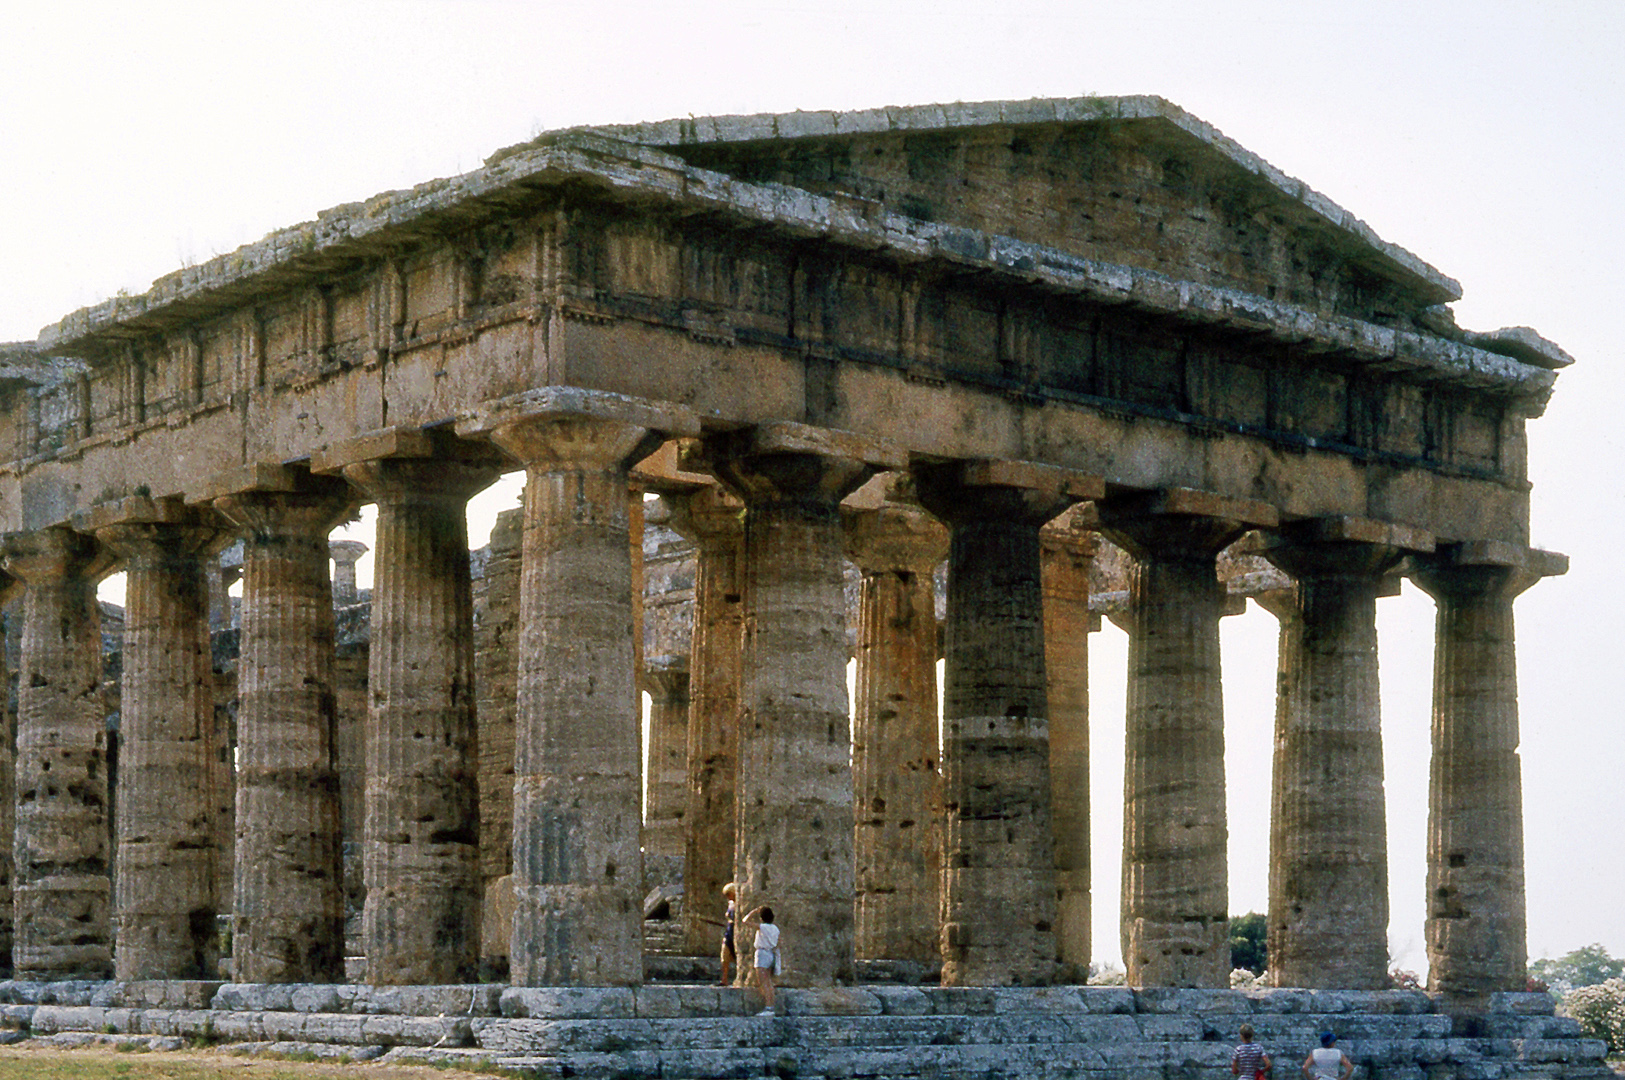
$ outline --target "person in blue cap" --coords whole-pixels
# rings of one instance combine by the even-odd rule
[[[1320,1035],[1321,1047],[1313,1050],[1303,1063],[1302,1071],[1308,1080],[1349,1080],[1353,1072],[1353,1064],[1341,1050],[1335,1048],[1336,1036],[1332,1031],[1326,1031]]]

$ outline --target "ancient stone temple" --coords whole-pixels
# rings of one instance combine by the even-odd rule
[[[1454,323],[1458,283],[1172,104],[1136,96],[697,119],[550,133],[495,154],[476,172],[351,204],[48,326],[0,391],[0,525],[22,625],[14,790],[13,965],[26,978],[215,979],[213,917],[229,913],[236,983],[333,984],[344,979],[344,845],[359,853],[370,984],[462,984],[505,968],[504,1018],[574,1015],[528,988],[577,987],[573,1002],[646,1002],[644,951],[645,863],[686,886],[680,949],[713,953],[722,883],[737,881],[741,910],[774,905],[813,1013],[880,961],[907,962],[948,989],[1076,984],[1089,963],[1087,634],[1102,611],[1128,629],[1130,645],[1121,932],[1130,989],[1083,1011],[1200,1014],[1228,985],[1228,859],[1219,622],[1241,596],[1257,596],[1281,621],[1270,857],[1269,980],[1309,1015],[1317,991],[1385,992],[1388,890],[1374,602],[1408,575],[1439,602],[1428,881],[1430,998],[1353,998],[1382,1013],[1512,1014],[1526,964],[1512,599],[1567,560],[1530,547],[1525,423],[1541,414],[1567,354],[1528,328],[1473,332]],[[328,532],[364,502],[379,507],[362,733],[340,736]],[[128,572],[116,834],[110,834],[93,583],[117,566]],[[211,559],[242,542],[234,748],[220,754],[209,653]],[[523,507],[484,559],[478,636],[463,507],[502,472],[525,473]],[[209,793],[220,760],[235,777],[234,836],[221,838]],[[947,1014],[972,999],[880,997],[857,1011]],[[1163,1070],[1202,1056],[1141,1025]],[[1062,1000],[1007,991],[996,1013]],[[1421,1050],[1382,1058],[1409,1077]],[[339,590],[355,601],[354,550]]]

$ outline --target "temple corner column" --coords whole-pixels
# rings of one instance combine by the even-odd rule
[[[1411,577],[1437,604],[1429,806],[1426,939],[1429,961],[1428,989],[1453,1009],[1480,1007],[1493,992],[1523,990],[1526,981],[1527,941],[1519,722],[1513,601],[1540,578],[1566,573],[1567,556],[1509,543],[1490,541],[1442,545],[1436,553],[1413,560]]]
[[[682,406],[567,386],[547,386],[483,405],[475,415],[457,424],[459,435],[487,438],[525,466],[527,473],[521,583],[515,767],[513,905],[510,978],[515,985],[637,985],[642,982],[641,719],[635,662],[629,471],[668,437],[699,435],[699,418]]]

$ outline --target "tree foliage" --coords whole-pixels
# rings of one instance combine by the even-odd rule
[[[1267,967],[1266,916],[1255,912],[1251,912],[1243,916],[1233,916],[1230,921],[1231,969],[1246,969],[1256,976],[1264,973]]]
[[[1542,958],[1529,964],[1528,972],[1529,978],[1545,983],[1553,994],[1562,997],[1575,988],[1599,985],[1611,979],[1625,978],[1625,958],[1612,958],[1602,944],[1592,944],[1575,950],[1557,959]]]
[[[1588,1035],[1606,1041],[1611,1053],[1625,1051],[1625,980],[1611,978],[1599,984],[1580,986],[1568,992],[1563,999],[1563,1012],[1577,1020]]]

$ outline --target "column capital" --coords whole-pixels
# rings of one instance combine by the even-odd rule
[[[501,455],[489,444],[458,438],[445,429],[427,430],[417,427],[393,427],[366,432],[328,446],[311,457],[311,472],[320,475],[341,475],[374,501],[461,504],[497,479],[503,463]]]
[[[686,654],[651,657],[646,663],[642,675],[643,688],[655,701],[671,701],[687,694],[690,681],[690,658]]]
[[[1187,488],[1170,488],[1109,496],[1096,504],[1101,530],[1137,560],[1211,561],[1218,553],[1253,527],[1273,527],[1279,522],[1278,513],[1271,504]]]
[[[1274,528],[1260,531],[1249,538],[1257,553],[1294,579],[1380,578],[1388,573],[1407,553],[1431,553],[1436,546],[1432,533],[1410,526],[1344,516],[1331,516],[1284,522]]]
[[[898,502],[887,502],[877,508],[865,509],[842,507],[841,514],[846,555],[866,574],[900,571],[929,575],[948,555],[949,535],[946,527],[920,507]]]
[[[748,505],[807,505],[834,506],[878,472],[906,466],[906,454],[894,444],[846,432],[787,422],[774,422],[707,438],[704,450],[716,476]]]
[[[288,532],[325,534],[354,513],[356,498],[342,478],[315,475],[300,467],[257,464],[215,476],[197,493],[187,498],[189,505],[206,502],[240,534],[262,537]]]
[[[227,537],[228,525],[207,508],[186,505],[178,498],[153,499],[145,496],[136,496],[98,505],[75,516],[74,524],[79,531],[93,535],[113,553],[128,558],[161,557],[169,554],[204,555],[217,548]]]
[[[5,573],[31,586],[42,585],[71,576],[97,578],[112,565],[112,555],[91,536],[63,525],[37,530],[13,532],[0,537]]]
[[[625,470],[654,451],[667,438],[697,436],[701,430],[697,414],[684,406],[569,386],[550,386],[538,388],[482,405],[474,414],[455,424],[458,436],[487,438],[527,467],[550,469],[611,468]]]
[[[1568,555],[1500,541],[1478,541],[1439,545],[1434,552],[1416,557],[1411,561],[1410,576],[1417,585],[1436,600],[1486,594],[1499,594],[1510,600],[1543,578],[1566,574],[1569,566]]]
[[[668,524],[675,531],[701,548],[723,541],[733,543],[742,543],[744,504],[721,485],[714,483],[683,494],[662,493],[660,502],[668,510]]]
[[[1106,487],[1100,477],[1033,462],[1006,460],[963,460],[916,466],[913,474],[921,503],[938,518],[950,524],[993,518],[1016,520],[1036,526],[1045,524],[1075,503],[1102,498]]]

